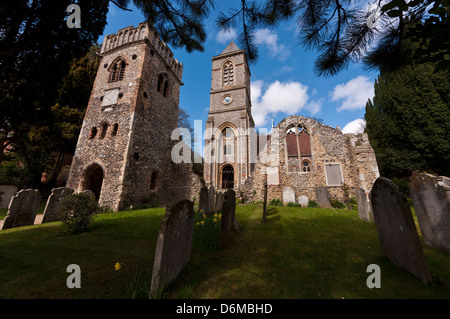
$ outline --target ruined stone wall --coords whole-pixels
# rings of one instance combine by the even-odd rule
[[[263,201],[264,184],[266,180],[266,168],[278,166],[279,184],[268,183],[268,200],[283,198],[283,188],[288,186],[293,188],[297,201],[299,196],[306,196],[310,199],[316,200],[316,187],[326,186],[332,198],[343,201],[345,197],[344,184],[348,187],[349,197],[356,196],[356,190],[361,186],[360,177],[360,168],[365,176],[366,187],[370,188],[374,181],[376,163],[366,164],[370,168],[364,168],[363,161],[368,157],[374,156],[371,146],[364,143],[365,153],[353,146],[349,135],[345,135],[338,129],[331,128],[312,119],[301,116],[291,116],[281,121],[273,131],[270,139],[264,148],[251,179],[247,181],[242,190],[247,200],[252,201]],[[310,134],[312,156],[310,157],[313,168],[310,172],[288,172],[286,146],[284,137],[289,125],[302,124]],[[342,186],[327,186],[325,168],[326,164],[339,164],[342,172],[343,182]],[[277,134],[279,134],[278,145],[275,144]]]

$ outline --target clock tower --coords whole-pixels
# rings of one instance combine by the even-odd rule
[[[205,151],[204,180],[208,186],[213,186],[217,189],[238,188],[243,185],[250,175],[253,169],[253,165],[250,160],[250,145],[251,137],[254,132],[254,123],[251,112],[250,77],[250,72],[246,57],[245,51],[239,49],[235,43],[231,42],[221,54],[212,58],[212,81],[210,95],[210,107],[209,116],[206,123],[205,138]]]

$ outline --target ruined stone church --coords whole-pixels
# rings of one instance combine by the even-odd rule
[[[183,64],[177,61],[169,48],[160,38],[156,29],[146,23],[140,23],[137,28],[131,26],[105,37],[100,53],[101,59],[80,134],[66,187],[81,191],[88,189],[94,192],[100,204],[118,210],[151,202],[164,205],[183,199],[198,199],[201,181],[192,171],[192,163],[174,163],[170,155],[176,142],[171,139],[172,131],[177,128],[180,88],[182,84]],[[283,120],[266,136],[256,134],[252,113],[250,82],[251,75],[245,52],[231,42],[221,54],[212,58],[212,79],[210,95],[210,111],[205,127],[205,142],[204,183],[220,191],[232,187],[245,201],[262,200],[263,189],[267,183],[269,199],[282,199],[287,189],[291,200],[296,202],[305,198],[317,200],[317,190],[326,190],[327,196],[340,199],[361,189],[368,193],[379,174],[374,153],[365,134],[360,135],[344,134],[337,128],[332,128],[304,116],[292,116]]]

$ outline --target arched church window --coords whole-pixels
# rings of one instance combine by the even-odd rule
[[[108,124],[107,123],[103,123],[102,125],[102,129],[101,133],[100,138],[101,139],[105,138],[107,133],[108,128]]]
[[[118,82],[118,81],[122,81],[124,77],[126,65],[126,62],[121,58],[119,58],[111,65],[110,70],[109,83]]]
[[[288,172],[311,172],[313,168],[312,163],[312,155],[311,148],[310,135],[307,129],[304,125],[300,124],[293,124],[288,127],[286,131],[285,141],[287,160],[287,164]]]
[[[234,81],[234,67],[232,62],[231,61],[224,63],[223,72],[223,86],[232,85]]]
[[[89,134],[89,139],[94,139],[96,137],[97,133],[97,129],[96,127],[92,127]]]
[[[169,90],[169,83],[168,79],[167,74],[163,73],[158,76],[157,91],[161,93],[164,97],[167,97]]]

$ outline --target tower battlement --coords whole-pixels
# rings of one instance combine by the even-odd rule
[[[106,55],[120,48],[124,48],[126,46],[135,44],[138,42],[145,42],[150,45],[161,57],[181,82],[183,70],[183,64],[176,60],[171,50],[165,42],[161,40],[159,34],[155,28],[146,22],[144,22],[139,24],[136,28],[133,26],[129,26],[120,30],[115,34],[107,35],[104,39],[101,50],[101,55]]]

